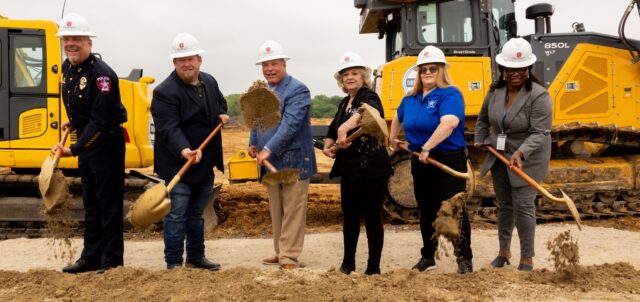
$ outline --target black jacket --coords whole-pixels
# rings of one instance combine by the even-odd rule
[[[330,173],[331,178],[341,176],[343,180],[355,180],[369,178],[385,177],[390,175],[392,170],[387,152],[385,146],[378,145],[373,138],[365,134],[358,139],[354,140],[350,146],[337,152],[335,161]],[[362,103],[366,103],[377,109],[384,118],[384,113],[381,102],[377,94],[364,86],[358,92],[352,102],[350,112],[344,112],[349,100],[349,96],[345,97],[339,104],[337,113],[329,127],[327,137],[337,141],[337,129],[355,113]],[[348,135],[356,131],[357,128],[350,131]]]
[[[102,143],[111,143],[110,137],[114,136],[114,131],[121,131],[119,126],[127,121],[127,111],[121,102],[118,76],[104,61],[91,54],[86,60],[77,66],[72,66],[67,58],[62,66],[63,73],[62,92],[63,100],[67,114],[70,120],[72,127],[76,132],[78,138],[76,143],[71,145],[71,152],[75,157],[84,151]]]
[[[151,110],[155,127],[154,158],[155,170],[159,176],[167,181],[172,179],[186,161],[179,153],[185,148],[196,149],[219,123],[218,115],[227,113],[227,104],[219,88],[216,80],[210,74],[200,72],[200,80],[204,85],[210,118],[207,118],[207,114],[193,87],[183,82],[174,70],[159,86],[154,89]],[[224,170],[223,162],[221,133],[219,133],[203,151],[201,161],[190,168],[180,181],[186,184],[205,184],[213,181],[213,166],[217,167],[220,172]]]

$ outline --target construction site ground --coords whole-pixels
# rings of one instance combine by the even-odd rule
[[[418,224],[402,224],[385,217],[385,241],[381,266],[383,275],[363,276],[367,258],[366,235],[362,229],[358,250],[356,273],[346,276],[337,271],[342,255],[341,216],[339,186],[314,184],[310,186],[305,245],[300,259],[302,268],[288,271],[262,265],[260,259],[273,254],[267,196],[263,187],[256,183],[229,184],[224,174],[218,173],[215,181],[223,183],[220,200],[226,218],[222,224],[207,232],[206,253],[209,258],[221,263],[223,271],[213,272],[185,268],[169,271],[164,269],[162,234],[152,229],[129,232],[125,235],[125,267],[110,270],[103,274],[88,273],[71,275],[61,273],[60,268],[78,257],[82,247],[82,238],[59,239],[43,238],[32,239],[22,238],[0,241],[0,301],[272,301],[276,300],[297,301],[640,301],[640,218],[631,216],[599,220],[586,220],[582,232],[571,222],[544,224],[537,226],[535,253],[535,271],[524,273],[516,270],[519,254],[518,234],[514,231],[512,264],[502,269],[492,269],[489,264],[496,255],[498,248],[497,229],[492,223],[476,221],[472,222],[472,239],[474,274],[456,275],[456,264],[452,255],[441,254],[436,270],[423,273],[409,270],[419,258],[421,239]],[[571,274],[556,271],[546,242],[569,229],[579,245],[580,266]],[[241,128],[226,128],[223,135],[226,160],[248,144],[248,132]],[[319,170],[328,171],[332,163],[318,151]]]

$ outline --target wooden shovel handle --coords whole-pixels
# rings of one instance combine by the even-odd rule
[[[53,167],[55,168],[57,165],[62,154],[62,149],[60,148],[56,150],[53,161]],[[71,127],[67,127],[67,128],[64,132],[62,137],[59,143],[60,144],[64,145],[70,133]]]
[[[269,161],[265,159],[265,160],[262,161],[263,164],[270,172],[274,173],[278,171],[277,170]]]
[[[357,138],[363,135],[364,133],[364,131],[362,127],[361,127],[353,133],[347,137],[345,141],[347,144],[352,142]],[[340,149],[342,148],[337,145],[333,145],[330,149],[334,153]]]
[[[195,156],[191,156],[178,172],[171,181],[167,187],[167,192],[171,190],[180,180],[187,171],[195,161]],[[220,121],[218,125],[205,139],[196,150],[202,151],[210,142],[221,129],[223,127],[223,123]]]
[[[515,166],[512,166],[509,168],[517,174],[530,185],[538,190],[541,190],[538,188],[542,188],[540,185],[523,171],[519,168]],[[487,150],[490,152],[504,163],[508,168],[510,165],[510,161],[505,156],[501,154],[495,149],[491,146],[490,145],[486,145]]]
[[[437,168],[445,172],[450,175],[460,178],[469,179],[470,177],[465,173],[460,172],[455,170],[448,166],[443,164],[440,162],[430,157],[427,157],[427,161],[428,163],[433,165]],[[399,148],[407,152],[412,154],[414,156],[419,157],[420,153],[419,152],[411,151],[406,147],[407,142],[399,142],[398,145]]]

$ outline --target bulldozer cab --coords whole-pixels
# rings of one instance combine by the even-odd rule
[[[17,25],[0,27],[0,147],[0,152],[9,152],[1,149],[18,149],[31,148],[35,146],[50,147],[56,144],[60,137],[61,133],[59,129],[61,111],[58,78],[59,80],[60,52],[59,41],[47,37],[47,31],[56,31],[55,25],[43,23],[32,27]],[[14,156],[2,156],[0,166],[15,166]],[[2,23],[11,22],[7,19],[1,19]]]
[[[416,56],[426,45],[433,45],[439,47],[448,56],[490,57],[494,57],[500,47],[510,38],[515,36],[517,28],[515,18],[513,0],[479,1],[475,0],[399,1],[381,1],[377,0],[363,1],[355,0],[355,7],[361,9],[360,34],[377,33],[379,38],[385,38],[386,44],[386,61],[391,61],[404,56]]]

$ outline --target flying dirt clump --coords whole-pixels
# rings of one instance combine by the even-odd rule
[[[579,247],[577,243],[577,239],[574,239],[571,235],[570,230],[561,233],[557,236],[547,242],[547,247],[550,252],[550,260],[553,262],[555,270],[567,279],[574,279],[577,275],[579,268]]]
[[[68,191],[68,187],[65,185],[64,196],[59,196],[66,201],[58,207],[52,210],[47,210],[44,206],[42,210],[45,218],[45,233],[48,238],[47,244],[51,249],[52,255],[49,256],[55,259],[59,259],[64,261],[69,264],[72,263],[76,254],[76,250],[73,246],[71,238],[73,237],[74,231],[78,228],[79,222],[70,218],[72,209],[71,196]],[[52,186],[54,186],[54,182],[52,182]]]
[[[241,113],[245,124],[248,128],[255,128],[261,131],[271,128],[278,125],[281,119],[280,110],[280,101],[276,94],[266,86],[265,81],[257,80],[249,88],[246,93],[242,94],[240,98]]]
[[[435,239],[441,236],[446,240],[438,240],[438,252],[436,255],[439,260],[441,255],[450,256],[451,245],[446,243],[456,244],[460,237],[460,234],[462,211],[464,211],[464,205],[467,197],[466,193],[462,192],[455,195],[449,199],[443,202],[437,214],[437,218],[432,224],[435,230],[432,239]]]

